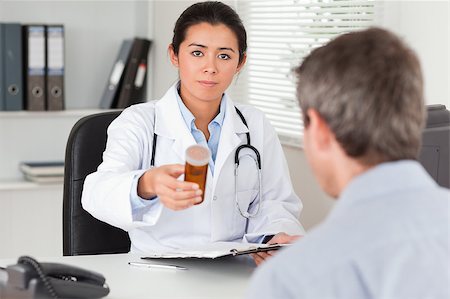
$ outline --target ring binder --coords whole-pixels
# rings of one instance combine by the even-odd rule
[[[3,98],[3,105],[1,105],[0,110],[15,111],[23,109],[23,100],[22,81],[23,77],[22,54],[22,31],[20,23],[0,23],[0,94],[0,98]]]
[[[47,106],[47,110],[64,110],[64,31],[64,25],[46,25],[46,43],[47,41],[46,49],[47,59],[46,70]]]
[[[110,73],[108,81],[104,90],[100,105],[101,108],[106,109],[115,108],[117,105],[120,88],[123,86],[123,75],[125,67],[129,59],[130,53],[132,47],[133,41],[130,39],[125,39],[122,43],[121,47],[117,56],[116,61]]]
[[[45,84],[45,76],[46,60],[45,53],[46,49],[45,40],[45,25],[23,25],[24,37],[24,59],[25,65],[24,70],[25,74],[24,78],[26,89],[25,97],[26,101],[26,110],[39,111],[45,110],[45,99],[46,95]]]
[[[128,62],[125,68],[123,76],[123,83],[120,92],[118,96],[116,108],[125,108],[131,105],[145,101],[146,92],[147,64],[147,59],[151,42],[149,39],[135,38],[133,42],[129,56]]]

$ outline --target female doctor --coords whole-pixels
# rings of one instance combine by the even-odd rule
[[[280,143],[272,126],[260,111],[250,106],[234,103],[224,92],[246,62],[246,32],[239,17],[233,9],[223,3],[210,1],[193,4],[184,11],[175,24],[173,39],[168,49],[171,61],[179,72],[179,81],[172,86],[160,100],[134,105],[126,109],[108,127],[108,139],[102,162],[97,171],[89,175],[85,181],[82,199],[83,208],[97,218],[128,232],[132,243],[131,251],[144,253],[156,250],[197,247],[213,242],[226,241],[289,243],[305,232],[298,220],[302,206],[291,185],[287,165]],[[196,184],[183,181],[186,148],[196,143],[208,146],[212,154],[210,160],[204,200],[200,205],[202,192]],[[249,143],[256,151],[244,146],[238,153],[239,166],[235,172],[235,158],[237,147]],[[257,265],[271,254],[253,255]],[[258,164],[257,155],[261,158]]]

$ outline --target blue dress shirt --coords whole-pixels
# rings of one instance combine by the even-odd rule
[[[185,105],[178,93],[177,95],[177,99],[180,110],[183,118],[187,126],[190,130],[194,138],[198,144],[206,146],[210,149],[211,153],[211,158],[209,162],[209,167],[212,175],[214,175],[214,168],[221,131],[225,115],[226,107],[226,100],[222,98],[220,106],[220,110],[216,117],[208,124],[208,129],[211,136],[208,141],[202,131],[197,128],[195,124],[195,118]]]
[[[291,247],[286,249],[257,269],[246,298],[272,298],[333,299],[337,298],[354,299],[421,299],[425,298],[438,299],[450,299],[450,259],[449,236],[450,191],[437,185],[419,163],[412,161],[398,161],[379,165],[353,179],[342,193],[330,215],[324,222]]]

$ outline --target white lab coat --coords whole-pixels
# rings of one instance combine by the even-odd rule
[[[152,152],[153,130],[158,135],[155,156],[155,166],[178,163],[185,164],[185,149],[196,142],[183,118],[176,99],[177,88],[174,84],[160,100],[132,106],[124,110],[121,114],[108,128],[108,139],[102,162],[97,171],[89,175],[85,180],[82,201],[83,208],[97,218],[128,232],[132,243],[132,251],[147,252],[153,250],[193,247],[216,241],[245,241],[252,242],[259,240],[261,236],[283,232],[290,234],[303,234],[304,230],[298,220],[302,205],[292,188],[286,161],[278,138],[273,128],[263,114],[255,108],[247,105],[236,105],[246,119],[249,129],[243,123],[236,112],[232,100],[225,95],[226,105],[226,112],[221,131],[213,176],[208,172],[205,195],[203,203],[181,211],[173,211],[163,206],[159,200],[141,200],[137,206],[131,204],[133,182],[149,168]],[[235,200],[234,156],[237,146],[246,143],[246,133],[250,130],[251,144],[259,150],[262,162],[262,185],[263,193],[260,211],[256,217],[248,219],[242,217],[236,207]],[[258,178],[255,163],[247,155],[255,155],[246,149],[241,152],[238,184],[237,189],[240,206],[243,211],[253,212],[261,198],[258,193]]]

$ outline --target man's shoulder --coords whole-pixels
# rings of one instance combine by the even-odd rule
[[[279,272],[281,275],[288,274],[292,277],[303,277],[298,283],[307,283],[311,279],[322,276],[322,274],[328,272],[339,264],[343,263],[346,258],[346,254],[340,254],[348,251],[345,239],[338,235],[332,236],[337,231],[324,224],[311,231],[304,237],[292,245],[278,253],[275,257],[268,261],[268,268],[273,268],[269,271]]]
[[[377,246],[365,245],[360,242],[355,243],[350,239],[340,240],[338,235],[333,240],[320,237],[316,239],[314,232],[311,235],[279,253],[256,271],[253,284],[255,289],[263,287],[263,291],[284,298],[326,298],[342,294],[344,298],[363,298],[365,290],[394,283],[396,287],[392,290],[392,294],[410,294],[407,281],[414,281],[418,283],[417,289],[421,289],[419,285],[424,285],[422,274],[425,273],[428,279],[433,272],[445,278],[445,262],[448,258],[448,253],[444,253],[436,245],[433,252],[444,258],[440,260],[433,257],[434,261],[426,258],[429,268],[421,273],[417,271],[415,261],[422,261],[427,256],[426,252],[420,250],[420,244],[407,241],[400,241],[396,243],[377,244]],[[398,273],[397,278],[389,275],[393,273]],[[438,291],[442,291],[441,284]],[[444,243],[439,247],[445,247]],[[358,244],[362,247],[354,246]]]
[[[339,258],[333,248],[329,246],[328,240],[322,237],[319,229],[309,234],[289,247],[282,250],[258,268],[252,280],[252,284],[251,291],[253,296],[250,298],[317,298],[318,294],[325,295],[331,288],[327,287],[327,276],[333,275],[337,268],[337,264],[342,262],[342,258]]]

